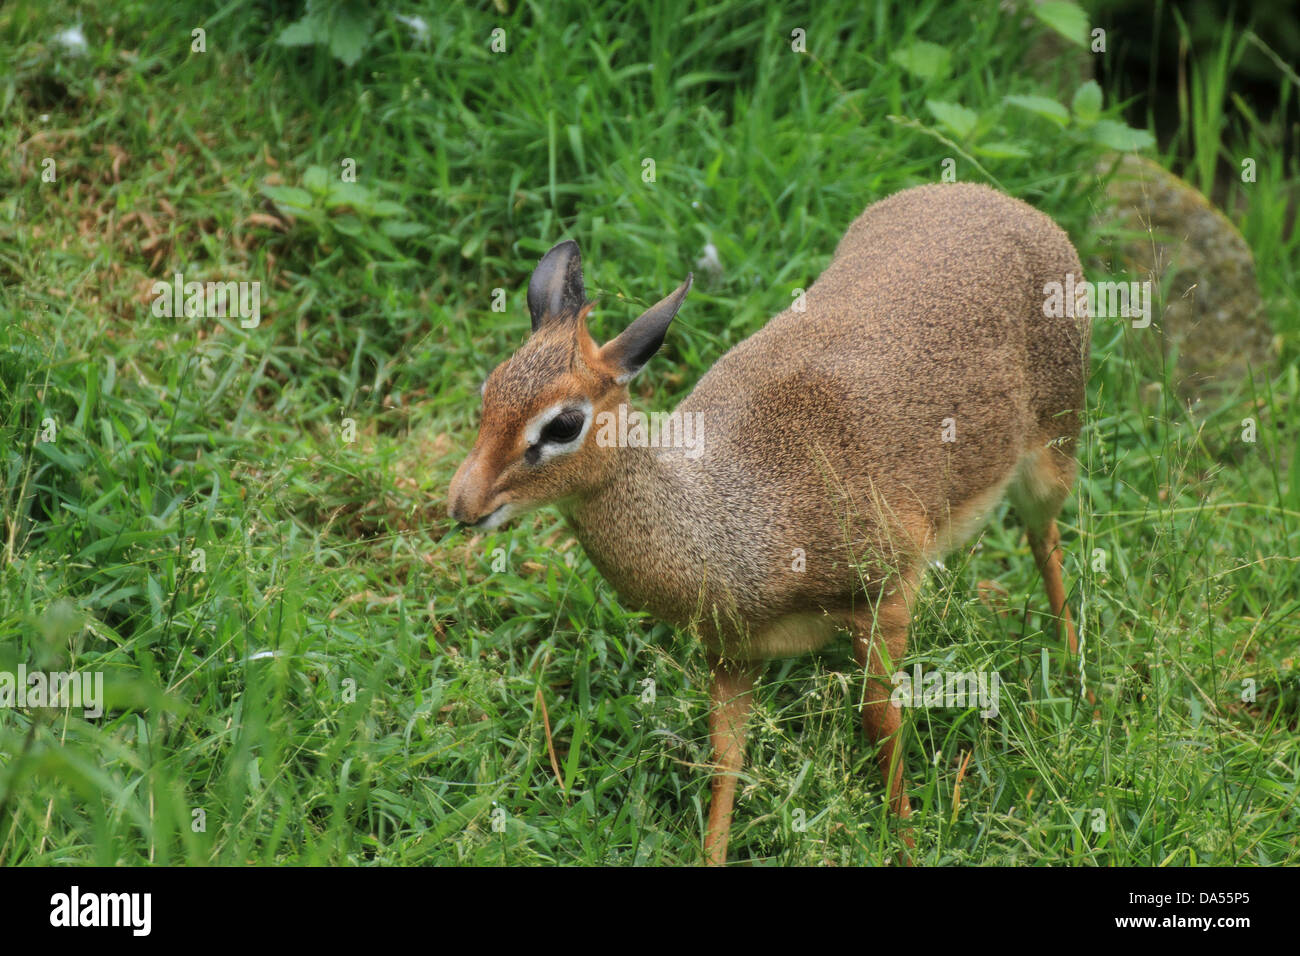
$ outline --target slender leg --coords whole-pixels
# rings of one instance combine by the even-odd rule
[[[1065,631],[1068,645],[1072,656],[1077,656],[1078,650],[1077,636],[1066,601],[1066,597],[1062,576],[1062,563],[1059,532],[1054,520],[1050,520],[1042,531],[1028,530],[1028,540],[1041,576],[1053,615],[1059,619]]]
[[[855,611],[852,618],[855,658],[868,672],[861,720],[867,737],[879,747],[879,763],[886,785],[886,793],[892,811],[901,819],[906,819],[911,813],[903,772],[903,754],[899,744],[901,717],[899,709],[890,703],[891,686],[887,678],[889,667],[898,668],[906,653],[911,599],[915,586],[910,580],[901,583],[894,591],[881,597],[876,608]],[[902,835],[907,847],[915,847],[909,831],[904,831]]]
[[[1078,638],[1066,601],[1066,594],[1062,579],[1062,560],[1059,531],[1055,520],[1072,484],[1077,466],[1073,456],[1073,442],[1065,449],[1044,448],[1036,458],[1024,477],[1009,486],[1008,491],[1013,505],[1027,528],[1028,540],[1048,598],[1051,612],[1064,632],[1072,664],[1078,660]],[[1095,694],[1089,687],[1087,694],[1090,704],[1096,704]]]
[[[752,707],[752,689],[761,669],[761,664],[753,662],[731,662],[710,658],[712,674],[710,725],[710,738],[714,756],[715,770],[712,782],[712,796],[705,845],[706,862],[712,866],[725,865],[737,776],[743,766],[745,741],[745,725]]]

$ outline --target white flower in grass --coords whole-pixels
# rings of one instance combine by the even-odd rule
[[[80,24],[66,29],[53,36],[54,43],[62,47],[71,56],[82,56],[88,49],[88,44]]]
[[[704,246],[702,256],[696,260],[696,267],[707,274],[715,280],[721,277],[723,269],[716,246],[711,241]]]
[[[408,26],[412,31],[414,37],[417,42],[426,42],[428,35],[428,26],[425,20],[418,16],[408,16],[397,14],[393,18]]]

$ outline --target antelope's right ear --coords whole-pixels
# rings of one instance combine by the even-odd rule
[[[679,310],[693,282],[693,274],[688,274],[686,280],[672,293],[651,307],[614,339],[606,344],[600,351],[600,357],[614,371],[616,383],[622,384],[634,377],[662,345],[669,325]]]
[[[533,333],[552,320],[575,320],[586,301],[579,246],[574,240],[566,240],[556,245],[543,257],[534,271],[528,287],[527,298]]]

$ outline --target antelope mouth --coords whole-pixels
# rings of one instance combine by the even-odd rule
[[[505,503],[486,515],[473,522],[461,522],[461,528],[492,529],[504,522],[509,516],[510,503]]]

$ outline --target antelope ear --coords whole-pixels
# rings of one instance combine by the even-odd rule
[[[688,274],[686,280],[672,293],[653,306],[640,316],[619,335],[600,350],[600,358],[615,370],[617,383],[622,384],[634,377],[662,345],[668,326],[679,310],[693,282],[693,274]]]
[[[543,324],[561,317],[575,318],[586,301],[579,246],[574,240],[566,240],[556,245],[541,259],[530,280],[527,295],[532,331],[536,332]]]

